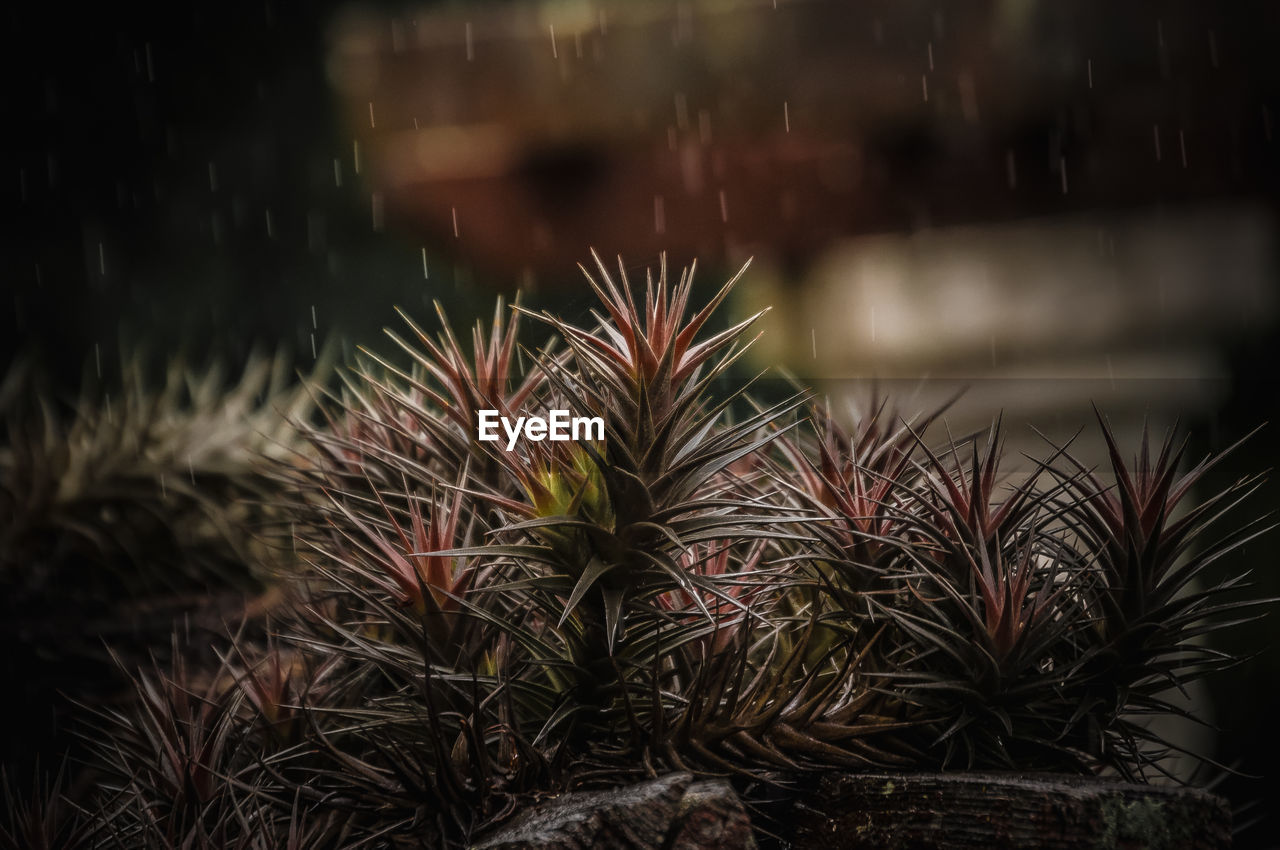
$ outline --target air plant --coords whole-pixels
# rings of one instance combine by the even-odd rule
[[[923,746],[942,747],[937,758],[942,765],[1013,767],[1028,762],[1055,769],[1081,770],[1090,755],[1073,746],[1069,734],[1077,706],[1063,687],[1079,654],[1078,632],[1088,627],[1092,615],[1085,604],[1088,576],[1084,561],[1061,534],[1070,505],[1055,505],[1056,488],[1040,489],[1036,469],[1012,484],[999,476],[999,423],[989,430],[984,447],[971,443],[969,461],[953,441],[942,456],[921,445],[916,475],[899,496],[899,511],[906,530],[891,546],[896,553],[883,578],[896,592],[872,599],[881,616],[894,624],[901,637],[886,661],[887,676],[899,694],[913,706]]]
[[[1112,768],[1141,779],[1161,755],[1140,715],[1172,709],[1159,694],[1227,662],[1194,641],[1229,619],[1228,596],[1244,588],[1239,578],[1204,586],[1206,570],[1262,529],[1249,524],[1208,548],[1199,542],[1257,485],[1253,478],[1196,504],[1190,491],[1206,464],[1177,479],[1180,452],[1170,444],[1152,461],[1145,441],[1137,465],[1128,466],[1104,423],[1116,487],[1059,445],[1018,475],[1001,473],[1000,423],[973,439],[934,441],[942,411],[907,420],[879,401],[847,428],[804,393],[767,407],[751,400],[751,382],[722,395],[758,316],[710,329],[733,280],[694,310],[692,268],[672,284],[664,264],[639,287],[597,261],[587,279],[602,308],[588,327],[516,306],[475,327],[468,351],[440,312],[441,332],[390,336],[407,365],[366,352],[334,393],[321,393],[322,421],[295,423],[307,444],[279,457],[275,477],[297,557],[281,578],[291,589],[268,634],[242,633],[203,687],[184,671],[136,675],[137,701],[98,715],[102,761],[115,761],[94,812],[97,833],[139,848],[188,839],[194,846],[295,846],[303,834],[317,846],[461,846],[538,796],[680,769],[735,777],[746,792],[794,787],[818,771],[875,768],[1009,768],[1090,772]],[[477,439],[480,410],[525,416],[565,410],[603,422],[603,439],[502,445]],[[554,339],[538,351],[521,347],[520,317],[544,323]]]
[[[1098,422],[1107,447],[1112,486],[1063,450],[1069,466],[1056,472],[1070,507],[1075,544],[1090,572],[1091,629],[1084,633],[1090,651],[1075,683],[1103,731],[1098,745],[1105,761],[1126,775],[1139,775],[1151,768],[1161,771],[1160,761],[1173,745],[1153,734],[1144,720],[1161,715],[1191,716],[1163,696],[1167,691],[1184,689],[1190,682],[1235,663],[1202,639],[1221,630],[1254,619],[1275,600],[1245,596],[1247,575],[1213,573],[1221,561],[1272,527],[1263,517],[1239,524],[1233,513],[1263,483],[1261,474],[1245,476],[1219,491],[1192,497],[1193,488],[1225,454],[1238,448],[1246,437],[1215,457],[1205,457],[1185,472],[1179,473],[1187,446],[1170,431],[1154,456],[1151,438],[1145,426],[1135,462],[1126,463],[1112,431],[1099,412]]]
[[[22,794],[15,789],[7,772],[0,774],[0,785],[3,789],[3,813],[0,817],[0,847],[4,850],[55,850],[59,848],[87,846],[92,836],[92,826],[85,813],[72,803],[68,797],[68,766],[64,761],[53,776],[42,774],[37,766],[37,777],[34,787]]]

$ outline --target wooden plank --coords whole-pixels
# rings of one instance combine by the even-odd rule
[[[981,848],[988,850],[1063,850],[1081,848],[1096,850],[1218,850],[1231,846],[1231,816],[1225,800],[1193,788],[1137,785],[1092,777],[997,773],[897,774],[883,773],[834,776],[824,779],[817,794],[796,809],[797,833],[793,850],[862,850],[866,848]]]

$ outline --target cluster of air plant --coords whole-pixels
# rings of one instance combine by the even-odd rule
[[[894,737],[912,746],[916,762],[945,767],[1026,768],[1084,772],[1110,769],[1135,780],[1159,771],[1172,745],[1155,735],[1146,723],[1153,715],[1186,713],[1162,696],[1232,662],[1201,641],[1205,635],[1254,616],[1266,600],[1232,598],[1245,577],[1222,578],[1212,565],[1265,530],[1259,520],[1221,532],[1218,522],[1258,487],[1261,476],[1250,477],[1189,505],[1191,489],[1215,461],[1210,458],[1179,474],[1185,448],[1170,435],[1154,456],[1146,432],[1131,470],[1101,414],[1097,419],[1108,450],[1109,477],[1083,464],[1064,446],[1047,445],[1046,456],[1017,476],[1001,476],[1000,423],[974,438],[933,449],[920,434],[938,414],[914,424],[886,414],[882,406],[847,433],[823,409],[812,410],[814,458],[808,459],[802,446],[784,446],[787,469],[799,470],[797,495],[826,521],[821,546],[831,554],[822,580],[857,622],[888,624],[877,654],[885,694],[902,703],[894,716],[907,722]]]
[[[1127,465],[1104,422],[1114,486],[1059,445],[1022,475],[1002,475],[999,425],[975,439],[935,441],[930,430],[942,412],[910,420],[877,403],[849,429],[804,393],[768,407],[752,401],[750,383],[727,395],[717,390],[747,347],[755,316],[715,331],[710,323],[734,282],[691,310],[692,269],[672,285],[663,266],[638,294],[599,264],[588,280],[603,309],[590,328],[500,303],[491,325],[476,324],[469,352],[444,319],[435,338],[410,322],[411,340],[392,335],[408,363],[367,355],[323,402],[324,424],[302,427],[311,447],[281,460],[278,473],[297,559],[271,640],[243,639],[202,677],[182,668],[137,675],[138,704],[96,715],[103,791],[78,822],[102,846],[380,847],[462,845],[539,794],[611,785],[676,769],[738,777],[744,790],[784,787],[818,770],[873,768],[1001,768],[1120,772],[1139,779],[1159,764],[1165,746],[1144,725],[1145,714],[1175,711],[1160,695],[1226,663],[1199,639],[1239,615],[1225,611],[1240,578],[1212,583],[1209,568],[1260,530],[1250,524],[1206,545],[1220,519],[1258,484],[1253,478],[1192,504],[1189,492],[1210,461],[1178,475],[1183,452],[1171,442]],[[477,439],[480,410],[516,417],[562,410],[604,421],[603,440],[496,443]],[[534,352],[519,344],[521,319],[546,323],[554,341]]]

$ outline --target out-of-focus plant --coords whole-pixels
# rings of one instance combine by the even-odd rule
[[[10,586],[42,589],[49,580],[100,589],[114,581],[130,594],[185,590],[236,581],[261,559],[261,552],[248,551],[254,536],[244,534],[246,515],[277,489],[274,478],[263,473],[263,460],[283,457],[294,444],[292,421],[302,418],[312,403],[307,390],[291,381],[286,357],[253,357],[236,384],[228,388],[221,368],[192,373],[179,363],[171,366],[159,391],[148,388],[144,358],[138,354],[123,363],[124,386],[116,393],[87,390],[75,404],[63,407],[34,376],[29,364],[14,365],[0,390],[0,415],[5,429],[0,454],[0,575]]]
[[[252,356],[242,374],[229,382],[223,369],[191,370],[179,362],[170,365],[158,387],[150,382],[146,359],[140,351],[121,362],[119,384],[90,381],[75,401],[64,404],[25,360],[13,365],[0,388],[0,633],[7,647],[1,667],[7,680],[21,683],[22,696],[14,700],[28,713],[27,734],[6,737],[0,753],[28,766],[37,755],[56,761],[73,741],[64,734],[69,699],[93,702],[112,698],[128,685],[102,646],[105,640],[134,666],[168,650],[174,626],[216,637],[258,603],[287,546],[267,542],[288,526],[278,507],[281,481],[268,471],[299,446],[293,421],[305,418],[313,407],[310,391],[292,378],[286,356]],[[207,645],[195,650],[212,661]]]
[[[1059,446],[1018,474],[1002,474],[999,424],[974,439],[937,441],[930,428],[943,411],[905,420],[879,401],[848,426],[802,395],[767,407],[752,402],[749,383],[727,394],[719,390],[748,344],[755,316],[711,329],[733,281],[695,310],[691,269],[672,284],[662,266],[639,287],[598,263],[588,279],[602,306],[591,327],[516,308],[475,329],[468,351],[443,318],[436,337],[413,325],[409,340],[391,335],[407,365],[368,353],[323,402],[324,424],[299,423],[310,447],[281,458],[278,477],[296,552],[290,607],[275,618],[270,638],[244,636],[203,687],[185,674],[137,676],[137,704],[103,714],[99,737],[111,778],[91,817],[97,835],[137,848],[184,840],[195,846],[333,846],[461,846],[537,795],[682,769],[734,776],[745,790],[786,787],[818,771],[875,767],[1119,771],[1141,779],[1158,766],[1164,746],[1141,721],[1148,712],[1171,710],[1159,693],[1228,662],[1196,641],[1237,616],[1228,606],[1242,579],[1207,584],[1207,569],[1261,529],[1249,524],[1206,546],[1256,480],[1193,503],[1189,490],[1206,466],[1176,477],[1180,454],[1171,447],[1128,466],[1104,424],[1116,487]],[[560,410],[603,421],[603,437],[575,442],[478,440],[478,411],[530,417]],[[537,352],[519,347],[520,316],[545,323],[555,340]]]

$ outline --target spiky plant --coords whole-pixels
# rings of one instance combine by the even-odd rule
[[[1265,517],[1241,523],[1234,519],[1234,511],[1262,485],[1261,473],[1241,478],[1220,491],[1193,496],[1193,488],[1225,454],[1238,448],[1248,436],[1215,457],[1206,457],[1181,473],[1187,444],[1170,430],[1156,454],[1146,427],[1134,461],[1127,464],[1110,427],[1099,412],[1098,422],[1107,447],[1111,484],[1063,450],[1064,468],[1055,471],[1070,509],[1072,542],[1089,570],[1090,629],[1085,634],[1088,649],[1079,674],[1071,680],[1083,704],[1090,706],[1090,734],[1101,760],[1128,776],[1140,776],[1149,769],[1161,770],[1161,758],[1175,746],[1152,732],[1148,721],[1161,715],[1192,716],[1164,696],[1234,662],[1205,640],[1216,632],[1258,617],[1274,600],[1248,597],[1247,576],[1229,571],[1223,576],[1221,561],[1272,527]]]
[[[1078,660],[1078,631],[1087,628],[1091,616],[1084,599],[1088,574],[1083,560],[1061,536],[1066,523],[1054,508],[1055,489],[1040,490],[1035,471],[1012,484],[999,476],[999,423],[991,427],[983,446],[972,440],[968,460],[954,442],[941,456],[923,446],[914,476],[899,496],[899,512],[906,531],[891,544],[895,555],[883,578],[896,592],[872,601],[901,634],[892,654],[885,658],[890,680],[910,705],[924,735],[921,745],[942,746],[937,757],[941,765],[1004,767],[1033,763],[1046,768],[1080,770],[1087,758],[1060,724],[1073,716],[1076,706],[1061,686]]]
[[[808,448],[815,460],[805,464],[803,450],[784,444],[788,463],[801,471],[797,493],[822,514],[823,584],[852,617],[861,606],[867,625],[891,630],[871,657],[897,707],[901,742],[910,744],[916,763],[950,767],[1034,768],[1077,772],[1109,768],[1136,779],[1170,750],[1145,721],[1153,714],[1184,713],[1160,696],[1228,662],[1196,639],[1224,626],[1255,615],[1268,600],[1240,600],[1240,577],[1198,586],[1208,567],[1265,529],[1256,520],[1212,542],[1202,541],[1260,483],[1249,478],[1205,499],[1177,522],[1169,519],[1212,460],[1177,478],[1178,455],[1169,442],[1153,460],[1145,435],[1135,473],[1129,471],[1105,422],[1099,418],[1117,485],[1110,486],[1062,445],[1015,476],[1002,476],[999,421],[985,435],[934,449],[908,424],[893,432],[864,419],[858,437],[839,431],[822,411],[814,411],[816,434]],[[865,458],[840,465],[840,451]]]
[[[0,785],[3,789],[3,811],[0,815],[0,847],[4,850],[57,850],[61,848],[87,846],[92,835],[92,826],[87,815],[68,799],[68,764],[62,763],[56,773],[50,776],[41,772],[37,766],[35,783],[31,789],[19,791],[15,788],[7,771],[0,773]]]
[[[125,706],[88,706],[84,730],[97,757],[91,760],[89,773],[96,795],[78,822],[81,834],[69,846],[151,849],[176,848],[325,848],[344,846],[351,817],[339,807],[329,806],[320,812],[303,797],[297,778],[279,766],[282,753],[292,753],[305,728],[300,711],[316,696],[325,693],[334,663],[325,661],[323,669],[311,669],[269,643],[259,649],[260,658],[251,660],[243,648],[209,668],[197,669],[187,664],[180,646],[173,649],[168,670],[155,663],[147,671],[121,666],[133,685],[135,700]]]
[[[937,441],[930,428],[942,411],[906,421],[878,401],[848,429],[802,394],[770,407],[753,403],[749,383],[725,395],[718,391],[747,346],[755,317],[710,329],[733,281],[695,311],[691,268],[671,283],[663,265],[638,288],[597,261],[587,279],[602,308],[587,328],[519,307],[474,330],[469,352],[450,328],[391,337],[408,365],[367,353],[323,404],[323,425],[299,423],[309,442],[280,464],[297,562],[270,634],[244,632],[208,674],[137,675],[137,704],[100,715],[107,793],[92,807],[99,843],[129,846],[461,846],[539,795],[681,769],[736,777],[743,791],[768,797],[831,769],[1007,767],[1085,772],[1112,768],[1140,778],[1160,755],[1140,715],[1170,709],[1159,694],[1223,663],[1193,641],[1217,627],[1240,580],[1201,584],[1207,569],[1261,529],[1250,526],[1208,548],[1200,540],[1257,484],[1250,480],[1177,513],[1205,465],[1177,480],[1178,452],[1168,447],[1153,462],[1146,446],[1131,473],[1104,424],[1116,485],[1113,489],[1063,445],[1019,474],[1002,474],[999,422],[978,438]],[[496,444],[476,437],[480,410],[525,417],[562,409],[603,420],[603,439]],[[554,340],[536,352],[519,344],[520,316],[545,323]]]

